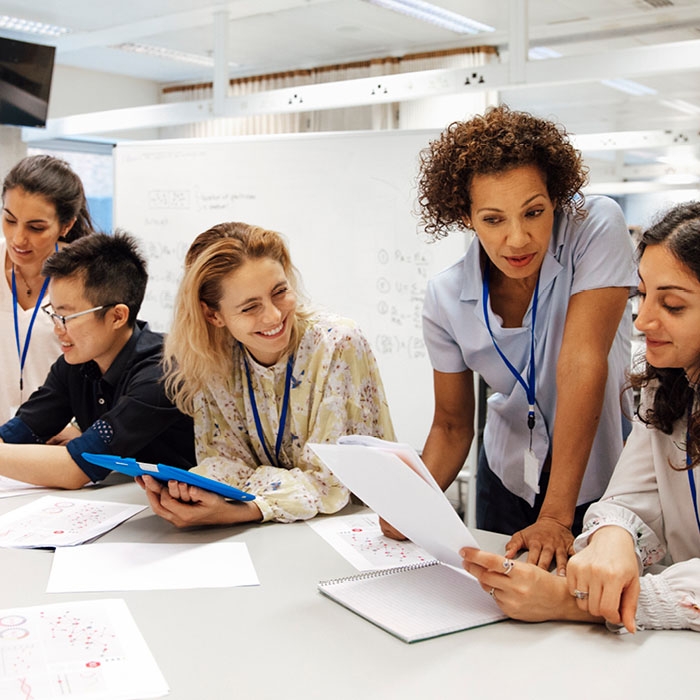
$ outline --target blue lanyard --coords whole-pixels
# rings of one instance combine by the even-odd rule
[[[33,327],[40,305],[49,283],[49,277],[45,279],[35,306],[25,338],[23,351],[20,347],[20,339],[18,321],[18,305],[15,272],[13,264],[12,269],[12,287],[14,320],[14,326],[18,357],[20,364],[20,379],[19,381],[20,391],[23,391],[23,370],[25,363]]]
[[[257,433],[266,455],[270,463],[275,466],[279,466],[279,455],[284,433],[289,400],[294,356],[291,354],[288,360],[285,381],[285,387],[279,426],[275,449],[275,456],[274,461],[269,450],[264,435],[261,423],[251,379],[250,370],[245,353],[245,349],[241,346],[245,367],[250,401],[253,412]]]
[[[690,435],[689,431],[689,427],[692,411],[692,399],[688,409],[688,425],[686,433],[686,458],[687,472],[694,509],[697,524],[700,532],[700,515],[698,509],[698,505],[697,494],[689,448]]]
[[[483,307],[485,322],[495,348],[509,370],[525,390],[528,402],[528,427],[530,431],[530,440],[532,440],[532,431],[535,426],[535,403],[536,399],[535,386],[535,359],[534,355],[535,343],[535,329],[540,278],[538,273],[532,306],[531,340],[530,359],[527,383],[501,350],[498,345],[492,332],[489,320],[488,307],[490,264],[486,262],[483,279]]]

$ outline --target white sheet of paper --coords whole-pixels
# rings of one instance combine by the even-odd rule
[[[47,495],[0,516],[0,546],[26,548],[70,546],[84,543],[101,535],[143,510],[146,506],[111,502],[64,498],[53,495]]]
[[[435,560],[427,552],[411,541],[396,541],[383,535],[375,512],[344,516],[337,516],[325,518],[315,518],[305,522],[318,534],[359,571],[365,571],[413,565]]]
[[[386,451],[358,445],[307,444],[343,484],[354,493],[372,509],[408,538],[441,562],[460,568],[463,562],[458,553],[463,546],[479,547],[477,543],[443,493],[436,490],[394,454]]]
[[[385,450],[397,455],[420,475],[436,490],[442,491],[431,473],[422,461],[420,457],[413,447],[409,444],[386,441],[372,436],[357,435],[341,436],[336,443],[340,445],[361,445]]]
[[[47,587],[48,593],[69,592],[210,588],[260,585],[246,545],[242,543],[222,543],[205,544],[100,543],[56,550]]]
[[[47,700],[71,698],[75,700],[123,700],[162,697],[170,691],[125,602],[119,598],[87,601],[74,601],[31,607],[0,610],[0,659],[0,697],[4,700],[25,700],[32,698]]]
[[[4,476],[0,476],[0,498],[4,498],[30,494],[49,490],[48,488],[34,485],[12,479]]]

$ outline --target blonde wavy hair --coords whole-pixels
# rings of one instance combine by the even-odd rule
[[[168,396],[183,414],[194,415],[194,399],[215,377],[226,378],[233,371],[233,354],[235,342],[227,328],[214,326],[206,320],[202,304],[214,311],[220,311],[220,304],[223,294],[222,282],[249,260],[269,258],[280,263],[291,286],[297,295],[298,302],[287,354],[295,350],[303,333],[302,326],[310,315],[305,305],[297,274],[282,236],[276,232],[240,222],[230,222],[217,225],[198,235],[188,250],[185,261],[185,271],[176,299],[173,324],[165,342],[163,363],[165,388]]]

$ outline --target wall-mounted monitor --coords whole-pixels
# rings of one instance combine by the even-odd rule
[[[46,121],[54,61],[55,47],[24,42],[0,37],[0,123],[22,126],[45,126]]]

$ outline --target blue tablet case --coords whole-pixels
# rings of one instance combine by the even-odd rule
[[[218,481],[178,468],[162,464],[155,465],[140,463],[132,458],[123,458],[112,455],[85,453],[81,456],[88,461],[101,467],[119,472],[133,477],[147,475],[162,481],[174,480],[192,485],[221,495],[227,498],[242,501],[249,501],[254,500],[255,496]]]

